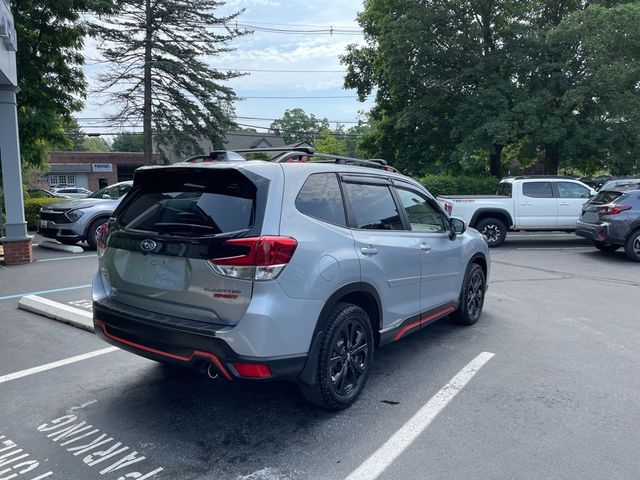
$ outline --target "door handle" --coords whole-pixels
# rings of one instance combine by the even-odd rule
[[[429,245],[425,243],[421,243],[420,245],[420,249],[423,251],[427,252],[427,253],[431,251],[432,249],[433,248]]]
[[[375,248],[370,245],[368,245],[366,246],[361,248],[361,250],[362,254],[367,255],[375,255],[378,253],[378,249]]]
[[[571,204],[567,202],[562,202],[560,203],[559,204],[559,205],[564,206],[568,206]]]
[[[531,203],[521,203],[521,206],[530,206],[533,204]]]

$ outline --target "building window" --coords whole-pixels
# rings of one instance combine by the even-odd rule
[[[50,188],[71,187],[76,186],[76,180],[75,175],[49,175],[49,182]]]

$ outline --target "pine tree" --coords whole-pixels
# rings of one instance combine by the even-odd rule
[[[118,14],[98,19],[96,28],[101,39],[99,48],[111,67],[100,75],[100,91],[108,94],[110,101],[120,107],[110,120],[123,124],[138,124],[142,121],[144,141],[145,164],[153,164],[152,139],[161,148],[169,148],[180,153],[189,154],[202,153],[196,141],[203,136],[221,147],[225,132],[232,124],[233,103],[237,98],[233,90],[223,82],[241,75],[237,72],[217,70],[209,65],[206,59],[232,50],[230,44],[233,39],[247,33],[234,27],[233,22],[242,11],[226,16],[217,16],[216,11],[223,3],[216,0],[120,0]]]

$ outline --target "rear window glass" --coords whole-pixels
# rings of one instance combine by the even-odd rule
[[[499,196],[511,197],[512,195],[512,183],[510,182],[503,182],[498,185],[496,194]]]
[[[613,202],[623,195],[622,193],[613,191],[601,191],[596,195],[590,203],[593,204],[603,205],[608,204]]]
[[[525,182],[523,185],[523,195],[530,197],[537,198],[553,198],[552,186],[550,182]]]
[[[344,183],[353,216],[354,226],[361,229],[386,230],[403,230],[402,222],[394,200],[388,185],[377,185],[350,183]]]
[[[240,173],[215,171],[215,175],[173,172],[158,179],[151,177],[134,198],[118,216],[118,222],[127,229],[171,235],[190,236],[200,236],[215,235],[244,230],[250,228],[254,222],[256,187]]]
[[[345,226],[346,224],[343,201],[337,177],[335,173],[311,174],[303,186],[296,199],[296,208],[303,214],[337,225]]]

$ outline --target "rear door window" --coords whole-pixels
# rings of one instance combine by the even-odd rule
[[[147,182],[118,216],[118,221],[125,229],[170,235],[191,236],[211,236],[250,229],[254,222],[254,218],[256,191],[255,186],[245,177],[238,173],[218,171],[211,175],[193,173],[183,174],[168,174],[159,179]]]
[[[345,182],[343,184],[344,188],[353,218],[350,220],[353,226],[360,229],[375,230],[402,230],[404,229],[398,209],[390,190],[389,184],[369,184]]]
[[[553,198],[553,193],[552,186],[550,182],[524,182],[523,185],[523,195],[534,198]]]
[[[295,204],[297,209],[304,214],[326,222],[346,227],[345,211],[337,175],[334,173],[321,173],[310,175],[297,196]]]
[[[511,197],[512,195],[512,183],[508,182],[503,182],[498,185],[496,194],[499,196]]]

